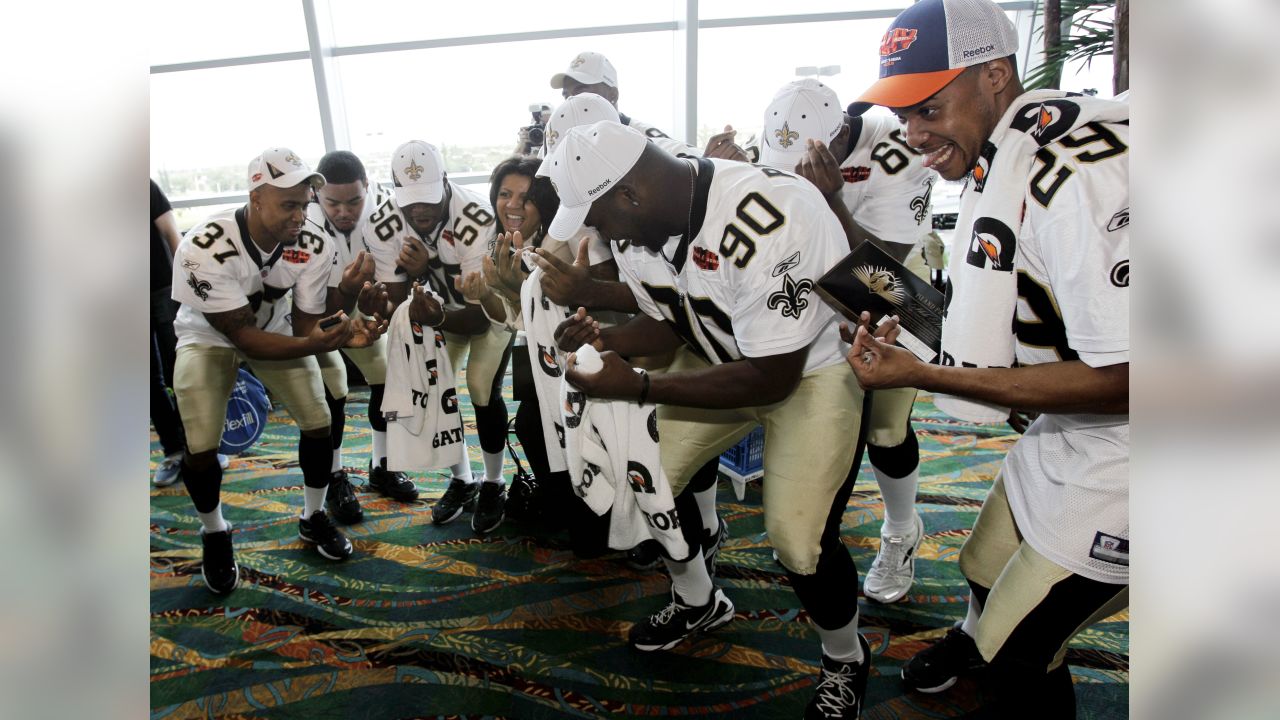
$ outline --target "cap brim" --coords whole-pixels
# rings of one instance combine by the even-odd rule
[[[583,73],[575,72],[564,72],[555,74],[551,79],[550,86],[554,89],[563,89],[565,77],[569,77],[582,84],[591,85],[602,83],[608,84],[604,78]]]
[[[557,211],[548,229],[548,235],[553,239],[568,242],[580,231],[591,208],[591,202],[578,207],[568,207],[562,204]]]
[[[853,103],[849,107],[849,115],[854,116],[861,115],[872,105],[879,105],[892,108],[902,108],[912,106],[924,101],[942,89],[963,72],[965,67],[939,71],[898,75],[884,78],[876,82]]]
[[[312,171],[297,171],[292,173],[288,173],[276,178],[266,178],[252,188],[256,188],[266,184],[281,188],[293,188],[308,181],[313,189],[319,189],[326,184],[325,178],[320,173]]]
[[[767,144],[760,144],[760,156],[757,164],[766,166],[789,173],[793,173],[796,166],[804,156],[803,145],[801,150],[793,152],[778,150]]]
[[[440,202],[443,197],[443,181],[435,183],[424,183],[407,186],[397,186],[393,188],[397,206],[403,208],[409,205],[421,203],[432,204]]]

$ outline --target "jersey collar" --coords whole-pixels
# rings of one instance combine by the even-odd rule
[[[281,256],[285,243],[279,243],[268,258],[264,260],[260,250],[251,237],[248,229],[246,208],[242,206],[235,211],[235,219],[247,254],[261,271],[264,278]]]
[[[710,160],[703,158],[697,158],[697,173],[694,186],[691,211],[691,221],[686,233],[682,235],[673,258],[668,259],[677,273],[681,272],[687,258],[689,245],[700,233],[705,220],[710,187],[714,173],[714,165]]]

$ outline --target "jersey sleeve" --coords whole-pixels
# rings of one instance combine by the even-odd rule
[[[1042,207],[1030,192],[1027,201],[1035,238],[1034,246],[1061,314],[1069,345],[1087,365],[1095,367],[1128,362],[1129,338],[1129,205],[1127,157],[1121,156],[1106,162],[1071,165],[1075,170],[1051,198],[1047,208]]]
[[[293,287],[293,304],[303,312],[315,315],[323,314],[327,306],[327,295],[331,271],[335,264],[337,255],[337,248],[333,240],[322,235],[316,235],[324,241],[324,245],[320,252],[312,253]]]
[[[637,303],[640,312],[659,321],[665,321],[666,318],[644,288],[642,284],[637,270],[633,264],[634,260],[627,251],[618,251],[614,255],[619,271],[619,279],[626,283]],[[615,245],[613,249],[617,249]]]
[[[408,231],[403,217],[388,196],[365,221],[361,230],[363,244],[375,261],[375,281],[388,283],[405,282],[409,279],[404,272],[397,272],[398,260],[404,236]]]
[[[219,245],[211,243],[211,248],[201,248],[193,241],[209,237],[211,233],[217,236],[236,231],[233,221],[211,221],[195,227],[180,242],[174,257],[172,291],[173,299],[202,313],[224,313],[250,304],[235,273],[236,264],[234,260],[221,261],[214,257],[214,251]]]
[[[831,322],[835,312],[816,293],[816,281],[847,252],[847,243],[841,225],[815,191],[804,205],[788,207],[790,217],[780,233],[760,240],[769,243],[770,251],[739,272],[732,317],[735,339],[742,354],[751,357],[761,357],[797,351],[812,344]]]

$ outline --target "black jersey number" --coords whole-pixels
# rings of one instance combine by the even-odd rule
[[[686,298],[672,287],[655,286],[642,282],[645,291],[655,302],[666,307],[668,317],[676,332],[699,356],[709,361],[729,362],[734,360],[733,356],[717,341],[708,329],[707,320],[726,334],[732,335],[732,325],[730,317],[708,298]],[[702,328],[705,345],[699,340],[692,328],[695,321]]]
[[[215,253],[211,256],[222,265],[227,259],[239,255],[239,251],[232,242],[230,236],[225,235],[225,230],[219,224],[209,224],[206,232],[197,238],[193,238],[192,243],[196,247],[207,250],[219,239],[224,239],[229,249]]]
[[[736,207],[736,218],[759,238],[769,235],[785,224],[785,216],[771,203],[758,192],[750,192]],[[726,226],[720,242],[720,252],[725,259],[732,259],[738,269],[745,269],[756,253],[756,241],[735,223],[731,223]]]
[[[300,232],[297,242],[297,247],[305,251],[309,246],[315,255],[322,255],[324,248],[324,241],[319,235],[305,230]]]
[[[465,206],[462,212],[462,215],[482,227],[489,225],[494,221],[494,215],[477,204],[479,203],[472,202]]]
[[[391,202],[386,202],[374,214],[369,217],[369,221],[374,227],[376,237],[383,241],[389,241],[405,227],[400,216],[392,211]]]
[[[1034,315],[1035,319],[1023,320],[1015,315],[1014,324],[1015,335],[1020,343],[1030,346],[1053,349],[1062,361],[1077,360],[1079,355],[1070,348],[1062,316],[1048,289],[1039,284],[1024,271],[1018,271],[1017,286],[1019,296]]]
[[[1080,163],[1094,163],[1124,154],[1129,147],[1102,123],[1088,123],[1060,140],[1061,147],[1077,151],[1072,156]],[[1047,208],[1061,187],[1075,171],[1065,165],[1058,166],[1058,156],[1047,147],[1037,150],[1035,158],[1041,167],[1031,179],[1029,189],[1034,199],[1042,206]]]
[[[879,164],[887,175],[892,175],[896,174],[907,167],[910,161],[907,153],[917,154],[904,139],[900,130],[895,130],[890,133],[889,139],[874,146],[870,155],[871,159]],[[895,144],[901,147],[894,147]]]

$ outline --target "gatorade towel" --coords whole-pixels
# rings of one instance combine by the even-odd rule
[[[228,403],[219,452],[228,455],[235,455],[243,452],[253,446],[261,436],[270,410],[270,404],[263,386],[259,380],[244,369],[240,369]]]

